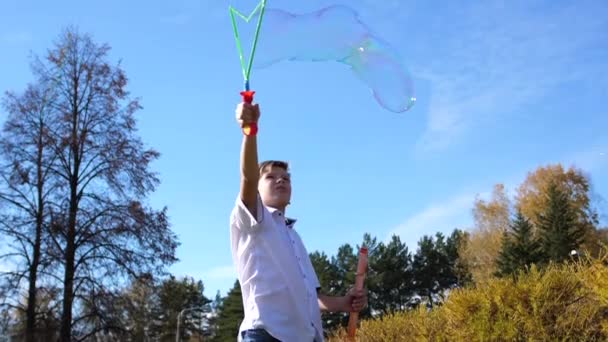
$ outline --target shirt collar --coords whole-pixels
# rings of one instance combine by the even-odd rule
[[[293,229],[295,224],[297,221],[297,219],[293,218],[286,217],[283,212],[279,211],[278,209],[270,207],[268,207],[269,212],[274,216],[278,216],[285,219],[285,223],[287,227]]]

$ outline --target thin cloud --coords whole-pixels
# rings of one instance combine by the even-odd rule
[[[608,144],[604,145],[599,145],[595,146],[583,151],[574,154],[572,157],[564,159],[564,163],[571,163],[580,168],[592,174],[601,172],[604,169],[608,167],[608,155],[604,152],[608,150]]]
[[[563,165],[566,167],[573,165],[589,175],[591,179],[591,198],[593,202],[593,205],[598,211],[600,221],[600,225],[604,226],[608,225],[608,201],[605,193],[599,193],[595,187],[596,180],[602,180],[608,169],[608,156],[605,151],[608,151],[608,142],[607,142],[597,144],[563,159]]]
[[[474,223],[472,212],[476,198],[490,200],[494,184],[501,183],[505,186],[505,193],[512,202],[517,194],[517,189],[527,176],[528,172],[532,172],[535,168],[551,164],[560,163],[566,168],[574,166],[593,176],[608,168],[608,157],[604,151],[608,151],[608,145],[600,141],[599,143],[553,161],[548,160],[523,168],[507,177],[500,179],[495,179],[494,183],[475,187],[478,191],[471,191],[432,203],[421,211],[408,217],[400,224],[389,231],[384,241],[388,242],[394,234],[407,244],[411,251],[414,251],[420,238],[425,235],[433,235],[437,232],[441,232],[445,235],[449,234],[456,228],[466,230],[472,228]],[[602,197],[594,197],[600,207],[602,219],[608,222],[607,212],[608,207]],[[599,196],[592,193],[591,196]]]
[[[420,212],[411,216],[398,226],[390,231],[385,240],[388,241],[394,235],[399,236],[403,242],[405,242],[412,252],[416,249],[418,241],[425,235],[433,235],[437,232],[441,232],[447,235],[456,228],[465,229],[471,225],[471,209],[473,205],[476,193],[469,193],[460,195],[432,204]]]
[[[228,2],[213,0],[183,0],[178,2],[168,2],[163,6],[167,6],[163,11],[159,19],[162,24],[174,25],[178,26],[191,24],[200,18],[203,14],[206,20],[212,18],[216,19],[219,13],[223,14],[224,20],[228,13]]]
[[[210,269],[203,273],[203,279],[208,280],[218,280],[233,279],[237,277],[237,274],[234,265],[226,265],[224,266],[220,266]]]
[[[182,25],[187,24],[191,22],[193,18],[193,16],[187,13],[178,13],[178,14],[162,16],[159,21],[164,24]]]
[[[432,58],[416,63],[413,67],[417,76],[430,81],[432,94],[427,127],[417,146],[422,151],[442,149],[462,138],[477,125],[487,120],[492,120],[539,98],[563,83],[582,80],[603,82],[600,70],[606,70],[606,62],[596,53],[601,53],[608,20],[597,11],[599,6],[588,6],[580,3],[546,4],[541,11],[532,7],[538,5],[527,2],[475,2],[472,6],[460,5],[449,8],[451,15],[438,16],[442,20],[449,18],[448,22],[429,26],[445,28],[448,23],[452,28],[450,36],[431,31],[425,39],[432,37],[432,50],[425,50],[425,56],[432,52]],[[606,6],[599,9],[605,12]]]
[[[7,32],[0,34],[0,41],[4,43],[12,44],[16,44],[28,42],[32,40],[32,37],[31,33],[23,31],[19,31],[15,32]]]

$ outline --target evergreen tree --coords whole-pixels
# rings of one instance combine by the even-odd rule
[[[216,335],[219,328],[218,325],[219,313],[224,298],[222,298],[219,290],[218,290],[214,299],[210,304],[211,308],[211,315],[209,315],[206,324],[206,336],[212,340],[214,339]]]
[[[359,313],[359,319],[364,320],[372,317],[372,312],[376,313],[379,311],[377,303],[379,303],[379,296],[384,290],[378,285],[379,279],[378,275],[382,271],[378,265],[379,258],[381,255],[378,250],[382,243],[378,241],[376,237],[372,237],[370,233],[364,233],[362,244],[355,247],[358,252],[363,245],[368,249],[368,265],[367,272],[364,283],[364,288],[366,288],[368,297],[368,306]],[[411,278],[409,282],[411,285]]]
[[[361,246],[354,248],[349,244],[343,244],[338,251],[337,256],[331,258],[323,252],[316,251],[310,254],[311,261],[321,285],[321,291],[325,294],[332,296],[340,296],[345,294],[348,289],[354,285],[355,274],[358,261],[358,252]],[[360,319],[365,319],[371,317],[372,303],[378,303],[378,298],[375,284],[377,277],[374,276],[376,270],[377,250],[378,243],[376,238],[372,238],[370,234],[364,234],[362,244],[368,248],[368,268],[365,282],[365,286],[368,291],[368,301],[370,305],[358,314]],[[324,312],[322,315],[323,326],[326,333],[334,330],[340,326],[346,327],[349,314],[341,312]]]
[[[334,273],[332,277],[332,282],[333,291],[327,294],[335,296],[340,296],[345,295],[348,290],[355,285],[355,277],[358,260],[358,251],[355,251],[352,245],[346,243],[339,247],[337,254],[331,258],[332,269]],[[332,326],[338,325],[345,326],[348,324],[348,314],[341,312],[336,312],[332,313],[324,313],[324,320],[328,325],[325,330],[330,330]]]
[[[577,221],[577,216],[566,193],[553,181],[548,187],[547,196],[547,206],[544,211],[540,214],[538,219],[541,244],[544,262],[562,262],[568,258],[571,251],[576,250],[582,245],[585,239],[585,227],[580,225]]]
[[[538,240],[534,235],[534,228],[531,222],[525,217],[521,211],[518,211],[515,216],[510,225],[511,231],[505,231],[503,238],[503,242],[501,251],[497,260],[497,275],[500,276],[512,275],[522,270],[525,271],[533,264],[537,264],[541,259],[541,246]]]
[[[427,301],[427,305],[432,308],[434,304],[438,303],[441,299],[445,290],[448,290],[456,285],[456,277],[452,265],[455,263],[449,259],[448,252],[449,248],[442,233],[437,233],[434,240],[432,236],[425,236],[419,241],[418,248],[413,260],[413,270],[415,290],[422,299]]]
[[[538,240],[534,235],[534,228],[531,222],[520,212],[518,212],[512,225],[514,243],[513,246],[513,256],[514,268],[518,270],[527,269],[533,264],[537,264],[540,260],[541,247]]]
[[[374,272],[369,279],[369,290],[374,294],[374,298],[370,303],[370,307],[375,311],[386,313],[404,310],[409,306],[413,293],[413,288],[412,257],[406,244],[402,242],[398,236],[393,235],[391,241],[387,244],[380,243],[374,252],[375,256],[375,260],[371,266]]]
[[[338,270],[336,264],[332,263],[327,255],[322,252],[314,251],[316,252],[310,253],[311,262],[321,285],[321,291],[326,294],[331,295],[339,295],[339,293],[343,291],[343,285],[341,280],[338,275]],[[343,315],[340,313],[323,313],[322,318],[323,326],[326,331],[329,331],[334,329],[343,323]]]
[[[465,249],[468,236],[466,233],[459,229],[455,229],[446,241],[445,252],[449,265],[445,285],[453,287],[463,287],[472,283],[473,279],[472,273],[465,260],[461,255],[461,251]]]
[[[204,290],[203,282],[190,277],[185,277],[178,279],[171,275],[169,278],[164,280],[158,289],[158,306],[156,309],[160,324],[154,327],[154,334],[157,336],[170,336],[174,339],[177,329],[177,322],[179,316],[180,326],[179,330],[181,339],[184,339],[194,334],[202,334],[206,333],[200,329],[200,323],[203,319],[203,315],[209,311],[209,305],[212,301],[203,294]]]
[[[323,252],[316,251],[309,254],[310,259],[316,274],[319,280],[323,292],[329,294],[335,294],[339,289],[339,285],[336,278],[337,270],[334,264],[332,264],[328,256]]]
[[[235,341],[237,338],[240,325],[244,317],[244,310],[242,300],[242,293],[238,279],[219,306],[218,314],[216,322],[217,324],[217,329],[214,340],[219,342],[228,341]]]
[[[496,262],[496,269],[495,275],[499,277],[511,275],[511,274],[515,273],[513,254],[514,246],[511,235],[508,231],[504,231],[502,236],[501,245],[501,249],[497,257]]]
[[[346,243],[339,247],[336,257],[332,257],[332,262],[337,272],[335,280],[336,280],[337,290],[336,295],[344,295],[347,289],[354,285],[355,280],[355,276],[358,260],[358,253],[350,244]]]
[[[122,324],[125,328],[125,339],[129,339],[135,341],[141,341],[145,340],[146,334],[155,332],[155,324],[160,324],[157,315],[159,300],[158,296],[159,292],[158,280],[151,274],[144,274],[132,279],[131,282],[114,301],[113,308],[117,316],[122,317]],[[93,305],[92,309],[97,307]]]

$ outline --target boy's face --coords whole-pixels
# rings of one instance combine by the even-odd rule
[[[263,202],[267,206],[282,210],[289,204],[291,195],[291,176],[286,170],[280,167],[269,166],[262,172],[258,185],[258,189]]]

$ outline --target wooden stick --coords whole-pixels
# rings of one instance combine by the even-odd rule
[[[362,290],[363,288],[367,268],[368,264],[368,251],[366,247],[360,247],[359,257],[357,271],[355,281],[355,290]],[[348,328],[348,335],[351,340],[354,341],[357,327],[359,312],[351,312],[349,317]]]

